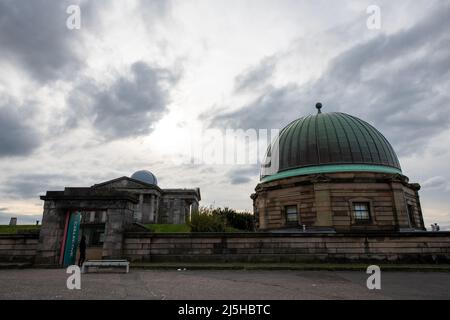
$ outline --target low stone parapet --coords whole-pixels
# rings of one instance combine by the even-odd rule
[[[428,232],[360,234],[288,233],[195,233],[161,234],[146,232],[130,232],[125,234],[121,258],[134,262],[326,262],[367,262],[372,261],[412,263],[450,263],[450,232]],[[34,263],[39,239],[37,234],[19,234],[17,235],[0,235],[0,262],[6,263],[17,262]]]
[[[150,262],[291,262],[314,261],[384,261],[417,263],[424,262],[450,262],[450,232],[432,233],[428,232],[358,234],[354,233],[342,234],[280,233],[212,233],[166,234],[143,233],[126,233],[123,256],[131,261]]]
[[[24,262],[33,263],[36,255],[39,238],[39,234],[0,234],[0,262]]]

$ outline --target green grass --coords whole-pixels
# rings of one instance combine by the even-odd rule
[[[237,229],[232,227],[226,227],[225,230],[225,232],[229,233],[238,232],[240,233],[245,232],[249,232],[251,231]]]
[[[188,225],[184,224],[146,224],[148,225],[144,225],[153,232],[158,233],[175,233],[179,232],[184,233],[188,233],[190,232],[190,228]]]
[[[32,225],[18,225],[14,226],[4,225],[0,225],[0,234],[14,234],[21,233],[36,232],[41,229],[39,228],[42,226]]]
[[[145,226],[153,232],[158,233],[190,233],[190,227],[186,224],[146,224]],[[246,231],[240,230],[232,227],[226,227],[226,231],[224,232],[248,232]]]

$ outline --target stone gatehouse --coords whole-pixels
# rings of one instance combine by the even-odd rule
[[[44,203],[43,221],[39,240],[37,260],[38,264],[62,265],[64,246],[68,237],[67,233],[70,217],[76,213],[80,213],[80,223],[79,232],[84,235],[92,257],[99,258],[120,258],[122,254],[123,235],[126,231],[143,224],[183,224],[188,220],[192,212],[198,210],[201,197],[199,188],[185,189],[162,189],[158,187],[156,177],[148,171],[138,171],[130,177],[122,177],[85,188],[75,188],[67,187],[62,191],[47,191],[46,195],[41,197]]]

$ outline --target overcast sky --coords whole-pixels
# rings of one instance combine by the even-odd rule
[[[64,186],[87,186],[145,169],[155,173],[162,188],[185,187],[201,187],[203,205],[228,206],[249,211],[252,205],[250,196],[259,180],[257,165],[235,165],[179,164],[179,150],[185,148],[184,133],[192,127],[215,128],[282,128],[292,120],[315,112],[314,104],[321,100],[324,112],[341,111],[360,117],[378,128],[390,141],[397,152],[405,175],[422,186],[420,193],[426,226],[436,221],[446,228],[450,227],[450,7],[449,1],[412,0],[384,1],[362,1],[238,0],[122,1],[0,0],[0,223],[8,223],[11,216],[19,216],[19,223],[30,223],[41,218],[43,202],[38,197],[47,190],[62,190]],[[73,4],[81,6],[81,29],[67,29],[67,7]],[[365,11],[370,4],[381,8],[381,29],[369,29],[366,24],[369,14]]]

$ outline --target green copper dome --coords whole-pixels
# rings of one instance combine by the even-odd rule
[[[266,159],[270,159],[267,164],[262,167],[261,176],[261,181],[265,182],[299,175],[338,172],[353,172],[357,171],[370,172],[401,173],[401,168],[397,157],[391,145],[381,133],[371,125],[356,117],[341,112],[321,113],[322,104],[317,104],[318,114],[303,117],[292,122],[281,131],[279,137],[269,148]],[[278,158],[274,155],[278,154]]]

